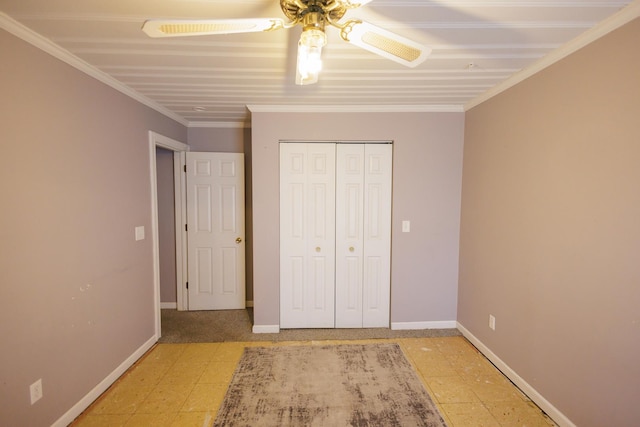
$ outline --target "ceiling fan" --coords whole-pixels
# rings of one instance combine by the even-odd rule
[[[327,24],[340,30],[341,39],[381,56],[410,67],[414,67],[423,62],[431,50],[414,41],[358,19],[351,19],[340,22],[348,10],[357,8],[373,0],[280,0],[281,9],[288,20],[277,18],[262,18],[210,20],[147,20],[141,29],[151,37],[173,37],[269,31],[291,28],[300,24],[303,29],[298,45],[296,84],[303,85],[316,83],[321,69],[321,52],[327,41],[325,30]]]

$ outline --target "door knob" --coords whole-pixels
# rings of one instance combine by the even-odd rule
[[[238,237],[239,238],[236,238],[235,242],[238,244],[242,242],[242,238]]]
[[[349,247],[349,251],[352,252],[354,252],[354,247],[352,246],[353,247]]]
[[[320,247],[316,247],[315,250],[317,252],[321,252],[321,248]]]

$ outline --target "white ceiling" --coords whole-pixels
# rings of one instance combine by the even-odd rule
[[[16,23],[32,38],[42,36],[81,60],[76,65],[100,77],[166,114],[192,126],[230,126],[249,123],[247,105],[292,106],[326,108],[399,109],[421,111],[462,110],[485,92],[586,31],[632,2],[623,0],[376,0],[361,8],[349,11],[346,17],[357,17],[431,47],[433,51],[424,63],[412,69],[382,58],[342,41],[333,27],[328,29],[329,42],[323,52],[324,64],[319,83],[307,86],[295,86],[295,54],[300,28],[261,33],[155,39],[148,38],[140,29],[146,19],[182,18],[213,19],[258,17],[284,17],[276,0],[0,0],[0,9],[5,28]]]

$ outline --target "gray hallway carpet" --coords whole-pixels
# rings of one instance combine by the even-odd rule
[[[252,316],[252,309],[240,310],[202,311],[185,312],[169,309],[161,309],[161,334],[160,343],[192,343],[217,342],[283,341],[336,340],[386,339],[401,338],[455,336],[461,335],[457,329],[395,330],[384,328],[358,329],[284,329],[274,334],[252,334],[253,321]]]

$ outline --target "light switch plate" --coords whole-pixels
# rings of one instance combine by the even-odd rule
[[[135,237],[136,241],[143,240],[145,237],[145,230],[144,226],[139,226],[135,228]]]
[[[37,381],[30,385],[30,395],[31,405],[32,405],[42,398],[43,396],[42,379],[38,379]]]
[[[410,232],[410,221],[406,220],[405,219],[402,223],[402,232]]]

